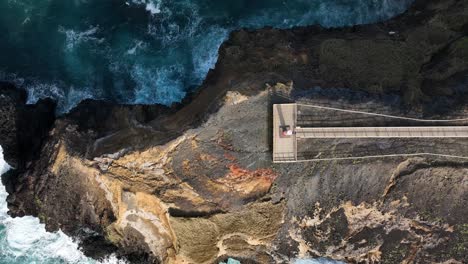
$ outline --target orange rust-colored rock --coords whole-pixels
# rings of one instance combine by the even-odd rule
[[[278,175],[272,169],[268,168],[263,169],[251,170],[245,169],[236,164],[229,164],[229,173],[224,177],[216,181],[222,184],[234,191],[242,193],[244,195],[260,194],[268,192],[272,184]]]

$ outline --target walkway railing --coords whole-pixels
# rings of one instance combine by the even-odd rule
[[[273,162],[292,162],[359,159],[386,157],[423,156],[434,156],[452,158],[468,159],[468,150],[462,142],[453,141],[454,138],[468,138],[468,122],[468,118],[446,119],[424,119],[389,115],[353,110],[349,110],[325,106],[301,104],[287,104],[289,108],[287,112],[288,118],[282,114],[282,105],[277,105],[274,111],[274,129],[279,130],[281,125],[293,128],[295,133],[292,140],[283,139],[274,131],[274,143],[283,146],[275,151],[287,150],[292,152],[273,153]],[[418,122],[425,124],[431,124],[431,126],[382,126],[370,127],[366,126],[320,127],[298,127],[302,113],[308,108],[329,111],[335,111],[365,116],[382,118],[394,120],[402,120],[404,124],[412,124]],[[349,141],[347,146],[353,146],[352,153],[340,153],[334,144],[338,144],[342,150],[343,146],[342,140],[355,138],[367,139],[380,138],[407,138],[409,141],[385,141],[378,145],[377,152],[383,153],[374,155],[372,151],[356,151],[354,143]],[[315,144],[307,143],[302,139],[335,139],[329,147],[335,150],[331,152],[326,150],[319,151],[316,147],[323,146],[323,142]],[[402,154],[392,154],[392,150],[379,151],[383,145],[401,144],[394,151]],[[437,144],[445,145],[441,142],[446,142],[452,151],[444,151]],[[415,138],[437,138],[437,141],[421,142]],[[400,153],[410,146],[415,147],[415,153]],[[325,120],[329,119],[324,113],[314,113]],[[359,122],[374,121],[373,117],[369,120],[365,118]],[[277,115],[283,115],[283,122],[279,120]],[[314,150],[307,154],[309,146]],[[460,152],[460,148],[465,149],[467,153]],[[294,111],[289,110],[290,106],[294,106]],[[431,153],[432,148],[439,153]],[[378,124],[382,124],[384,120],[379,120]],[[357,157],[348,156],[356,153]],[[340,122],[338,118],[332,122]],[[275,93],[276,97],[282,94]],[[452,139],[447,142],[445,138]],[[289,101],[290,97],[284,96]],[[372,145],[378,143],[373,143],[367,142]],[[392,122],[399,124],[401,122]]]

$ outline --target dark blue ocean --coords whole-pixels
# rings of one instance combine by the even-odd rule
[[[59,113],[65,113],[82,100],[88,98],[103,99],[121,103],[170,104],[180,101],[189,90],[196,89],[216,62],[218,48],[232,30],[244,27],[253,29],[268,26],[287,28],[294,26],[317,24],[328,27],[369,23],[390,18],[406,10],[412,0],[200,0],[0,0],[0,80],[12,81],[28,90],[28,102],[33,103],[43,97],[52,97],[58,101]],[[48,234],[38,219],[31,217],[13,219],[7,215],[5,188],[0,185],[0,264],[53,263],[96,263],[82,255],[75,241],[60,232]],[[325,263],[325,260],[301,260],[296,263]],[[7,168],[0,153],[0,174]],[[118,263],[117,258],[110,256],[104,263]]]
[[[28,90],[30,104],[44,97],[53,97],[59,101],[59,112],[65,112],[85,98],[97,98],[123,103],[170,104],[181,100],[188,91],[196,88],[216,61],[218,48],[232,30],[240,28],[260,28],[266,26],[285,28],[302,25],[319,24],[330,27],[368,23],[389,18],[404,11],[412,0],[209,0],[1,0],[0,5],[0,30],[2,34],[0,44],[0,80],[12,80]]]

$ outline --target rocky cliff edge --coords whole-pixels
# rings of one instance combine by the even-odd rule
[[[318,104],[338,102],[346,107],[387,111],[393,114],[409,114],[425,118],[451,118],[466,115],[468,59],[468,3],[464,1],[416,1],[406,13],[387,22],[339,29],[326,29],[315,26],[283,30],[267,28],[255,31],[241,30],[234,32],[220,49],[218,62],[198,91],[181,104],[170,108],[159,106],[128,106],[87,100],[66,115],[56,118],[53,113],[54,103],[46,100],[32,106],[25,106],[25,94],[1,83],[1,141],[7,161],[17,169],[3,178],[9,192],[8,203],[12,216],[33,215],[39,217],[49,230],[61,229],[68,234],[81,238],[84,251],[97,259],[113,251],[135,263],[213,263],[231,256],[249,263],[289,263],[293,258],[328,257],[354,263],[466,263],[468,234],[466,218],[468,162],[461,160],[423,157],[407,158],[402,157],[354,161],[330,161],[281,165],[271,163],[271,104],[291,100],[275,97],[275,91],[288,92],[293,99],[305,99]],[[342,142],[317,142],[311,148],[339,147]],[[446,146],[466,146],[467,142],[448,140]],[[346,148],[359,150],[360,142],[346,142]],[[392,147],[399,142],[391,141],[381,147]]]

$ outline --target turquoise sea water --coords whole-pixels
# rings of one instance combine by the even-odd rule
[[[200,84],[208,71],[216,63],[218,47],[231,31],[242,27],[255,28],[270,26],[285,28],[316,23],[329,27],[367,23],[389,18],[404,11],[413,0],[239,0],[233,1],[211,0],[0,0],[0,7],[0,80],[12,81],[28,90],[28,102],[33,103],[40,98],[49,97],[57,99],[59,103],[59,112],[65,112],[85,98],[103,99],[124,103],[156,103],[169,104],[180,101],[186,93]],[[61,232],[47,233],[37,218],[29,217],[12,219],[7,213],[5,189],[0,185],[0,264],[53,263],[97,263],[83,255],[74,241]],[[0,153],[0,175],[7,168]],[[297,260],[301,263],[327,263],[322,260]],[[115,257],[110,256],[102,263],[119,263]]]
[[[413,0],[239,0],[233,1],[211,0],[1,0],[0,5],[0,30],[2,37],[0,44],[0,80],[12,80],[28,89],[30,104],[43,97],[52,97],[59,100],[60,113],[66,111],[85,98],[100,98],[125,103],[156,103],[169,104],[180,101],[188,91],[200,84],[208,71],[216,63],[218,47],[231,31],[242,27],[255,28],[270,26],[285,28],[300,25],[319,24],[328,27],[366,23],[389,18],[404,11]]]
[[[124,264],[124,261],[120,261],[112,255],[100,262],[97,262],[84,256],[78,247],[77,243],[60,231],[53,233],[46,232],[43,224],[40,224],[39,219],[30,216],[19,218],[12,218],[7,215],[7,205],[6,200],[7,194],[4,186],[0,184],[0,264],[100,264]],[[8,170],[8,166],[3,159],[3,151],[0,145],[0,175]]]
[[[0,180],[0,264],[128,264],[125,260],[119,259],[112,255],[100,261],[93,260],[85,256],[80,250],[77,242],[60,231],[54,233],[46,232],[45,227],[37,218],[29,216],[18,218],[11,218],[7,213],[8,210],[6,201],[7,193]],[[291,261],[295,264],[345,264],[341,262],[321,258],[319,259],[299,259]],[[0,176],[10,168],[3,158],[3,150],[0,145]],[[230,259],[224,264],[241,264],[238,260]]]

